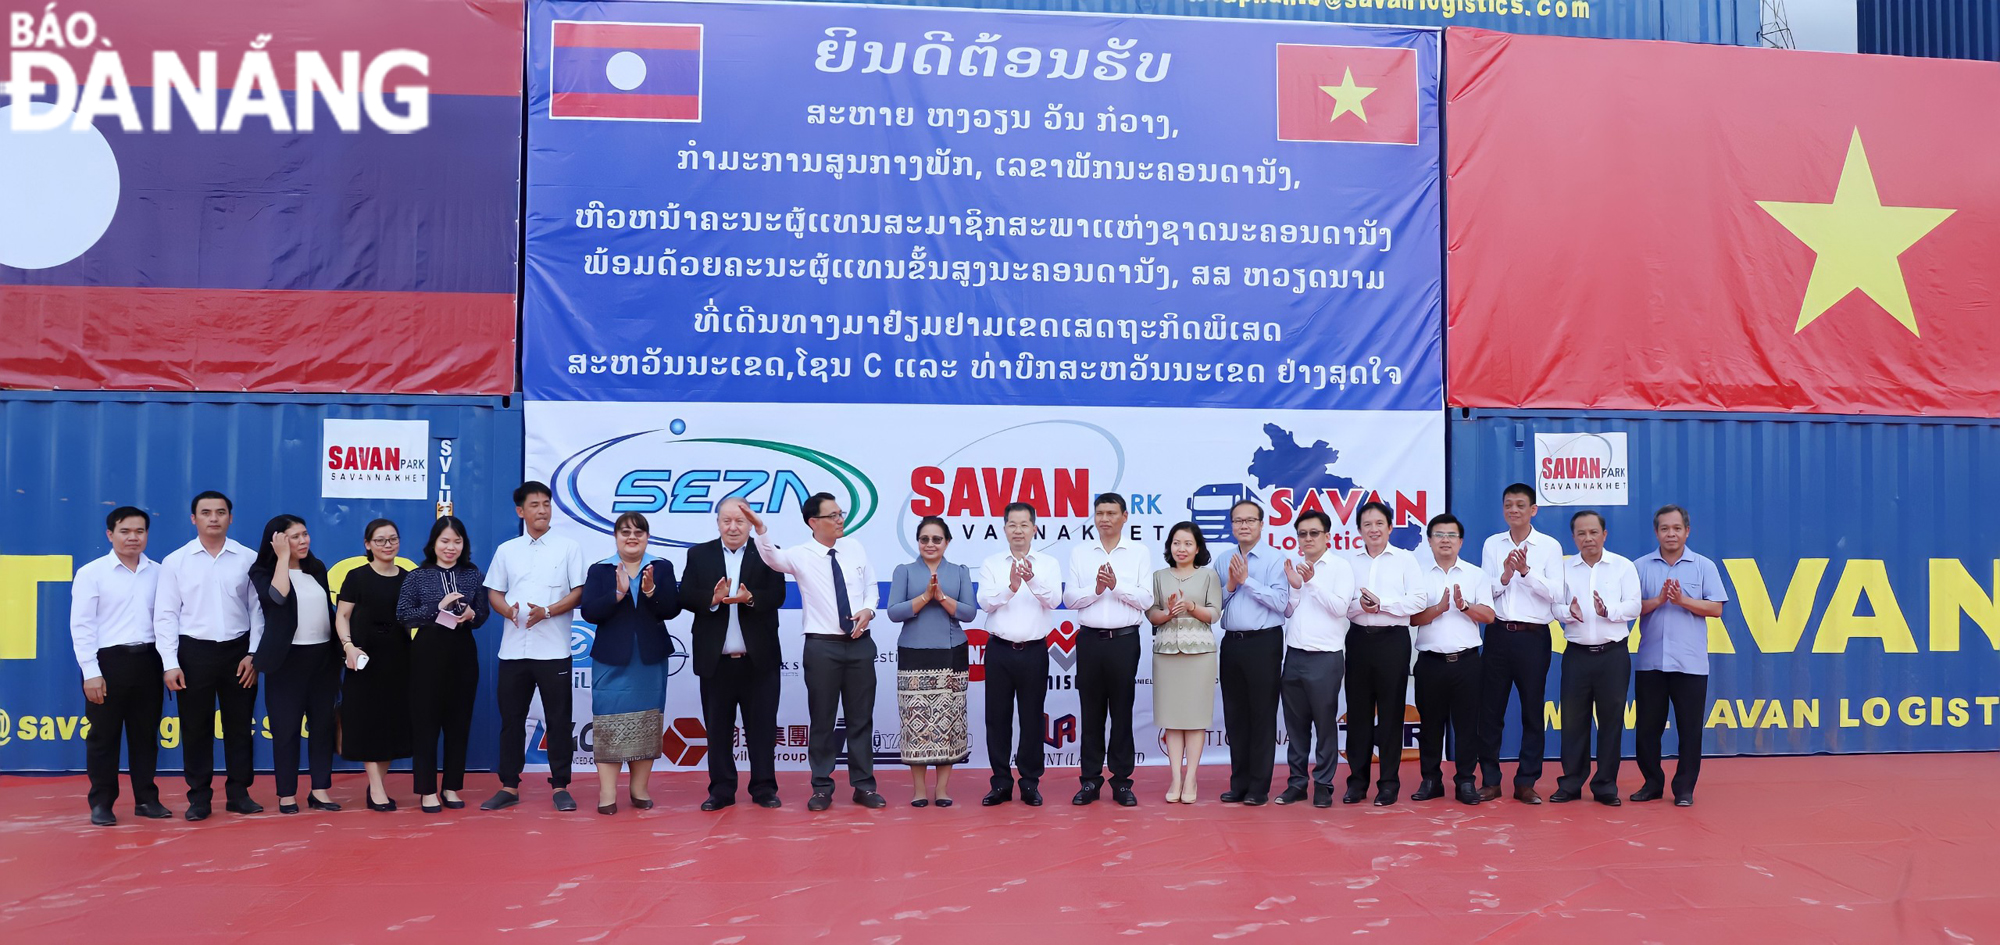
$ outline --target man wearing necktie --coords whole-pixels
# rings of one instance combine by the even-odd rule
[[[810,715],[808,756],[812,774],[812,795],[806,807],[813,812],[829,808],[835,783],[832,776],[837,750],[834,736],[841,713],[846,715],[849,781],[855,802],[875,810],[887,805],[876,790],[873,769],[873,717],[876,692],[876,647],[868,632],[879,587],[861,543],[844,535],[845,514],[831,493],[817,493],[805,501],[801,511],[813,540],[783,550],[775,545],[759,515],[745,506],[760,558],[774,570],[791,575],[799,586],[805,631],[803,663]]]

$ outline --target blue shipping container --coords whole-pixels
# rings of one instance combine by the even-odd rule
[[[1857,7],[1857,52],[1923,57],[2000,61],[2000,4],[1990,0],[1859,0]]]
[[[510,497],[523,469],[523,423],[520,408],[500,398],[294,396],[161,393],[90,394],[0,391],[0,626],[0,771],[82,771],[84,764],[80,675],[69,636],[69,584],[75,568],[108,552],[103,517],[117,505],[138,505],[153,516],[148,555],[157,561],[194,537],[187,504],[199,490],[220,489],[234,500],[233,539],[255,548],[264,522],[279,513],[297,514],[309,523],[315,555],[329,565],[362,554],[361,528],[374,517],[392,518],[402,530],[404,556],[418,558],[439,502],[448,501],[465,522],[482,567],[499,541],[520,533]],[[323,496],[324,421],[331,419],[423,421],[427,450],[422,499],[331,498]],[[476,632],[483,668],[469,764],[488,769],[497,762],[497,713],[491,691],[500,626],[492,621]],[[170,702],[162,733],[161,770],[179,769],[178,728]],[[258,767],[269,766],[269,738],[259,734]]]
[[[1985,420],[1807,419],[1753,415],[1453,411],[1448,450],[1453,511],[1467,522],[1469,551],[1504,526],[1499,513],[1502,489],[1518,480],[1544,489],[1535,525],[1573,550],[1568,521],[1574,510],[1537,478],[1537,434],[1623,434],[1628,482],[1626,505],[1590,505],[1606,516],[1610,549],[1635,559],[1656,549],[1650,518],[1658,505],[1677,503],[1691,512],[1690,547],[1715,561],[1731,594],[1721,622],[1710,621],[1711,667],[1705,750],[1716,755],[2000,749],[2000,503],[2000,423]],[[1550,675],[1547,701],[1557,701],[1560,659]]]
[[[1761,12],[1759,0],[886,0],[913,5],[1091,13],[1229,17],[1434,27],[1457,26],[1530,34],[1601,38],[1664,40],[1747,46],[1760,45]],[[828,2],[877,2],[873,0],[824,0]]]

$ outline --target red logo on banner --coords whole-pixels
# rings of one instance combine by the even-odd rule
[[[1077,642],[1077,627],[1072,621],[1064,621],[1048,635],[1047,640],[1056,649],[1066,655],[1075,653]]]
[[[1319,46],[1280,44],[1276,48],[1276,97],[1279,140],[1403,144],[1418,145],[1420,122],[1416,50],[1398,47]]]
[[[701,719],[683,717],[675,719],[663,732],[661,743],[663,755],[669,763],[679,767],[691,767],[702,763],[708,751],[708,735]]]

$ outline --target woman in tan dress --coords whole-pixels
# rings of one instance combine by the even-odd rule
[[[1170,772],[1169,803],[1194,803],[1197,796],[1196,781],[1207,728],[1211,725],[1218,666],[1218,646],[1211,625],[1220,617],[1221,583],[1215,570],[1206,566],[1211,561],[1199,528],[1191,522],[1180,522],[1168,532],[1166,555],[1169,566],[1156,572],[1153,578],[1153,600],[1146,616],[1154,626],[1153,665],[1154,724],[1163,732]]]

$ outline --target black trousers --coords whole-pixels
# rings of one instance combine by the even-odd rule
[[[293,646],[276,672],[266,675],[266,701],[273,747],[274,781],[278,798],[292,797],[297,794],[302,719],[307,731],[310,783],[313,790],[330,789],[336,730],[334,713],[342,663],[331,641],[324,643]]]
[[[1474,785],[1481,739],[1474,733],[1478,714],[1483,661],[1479,649],[1456,653],[1456,660],[1435,652],[1418,652],[1414,673],[1415,698],[1420,717],[1420,770],[1423,780],[1443,782],[1442,763],[1449,727],[1455,768],[1453,782],[1460,785]]]
[[[1646,785],[1657,789],[1665,785],[1662,763],[1662,741],[1670,703],[1678,736],[1678,761],[1672,784],[1672,795],[1676,798],[1692,796],[1700,772],[1707,700],[1707,675],[1648,670],[1634,672],[1636,711],[1635,759]]]
[[[1596,727],[1596,774],[1588,779],[1592,795],[1602,797],[1616,794],[1618,773],[1621,760],[1625,702],[1630,683],[1630,653],[1625,641],[1617,641],[1595,652],[1573,643],[1565,651],[1561,674],[1562,719],[1561,748],[1563,772],[1558,781],[1559,790],[1578,794],[1591,772],[1591,729],[1594,716]]]
[[[210,805],[214,767],[213,743],[218,711],[224,744],[226,797],[232,801],[247,800],[253,780],[253,716],[257,690],[255,684],[245,689],[237,680],[237,668],[249,652],[247,635],[227,642],[213,642],[182,636],[179,643],[179,659],[187,687],[178,694],[184,772],[190,805]]]
[[[751,772],[748,792],[753,801],[776,796],[775,759],[777,716],[781,686],[779,667],[775,665],[760,673],[749,658],[723,655],[700,682],[705,727],[711,738],[707,757],[710,798],[733,801],[740,780],[732,746],[722,736],[735,728],[740,710],[748,764]]]
[[[1510,695],[1518,699],[1521,735],[1515,779],[1516,786],[1533,786],[1542,775],[1546,753],[1545,725],[1543,709],[1548,671],[1552,661],[1552,641],[1546,625],[1534,625],[1532,629],[1512,629],[1495,622],[1485,630],[1481,658],[1482,674],[1478,729],[1481,779],[1484,786],[1498,786],[1502,779],[1499,756]]]
[[[1335,751],[1339,693],[1344,675],[1345,653],[1314,651],[1287,647],[1282,674],[1282,707],[1287,733],[1288,789],[1304,790],[1310,780],[1317,789],[1330,792],[1337,758]]]
[[[1084,788],[1100,788],[1104,782],[1104,769],[1108,762],[1113,790],[1130,788],[1136,755],[1133,724],[1137,672],[1140,658],[1140,639],[1135,627],[1130,632],[1106,638],[1098,628],[1080,627],[1077,632],[1077,664],[1075,677],[1081,713],[1080,780]],[[1110,725],[1107,746],[1107,718]]]
[[[123,738],[135,804],[159,803],[159,791],[155,781],[164,690],[162,662],[153,644],[101,648],[96,655],[106,688],[105,702],[85,704],[85,717],[90,728],[86,740],[86,765],[89,778],[88,804],[93,807],[114,805],[119,796],[120,743]]]
[[[547,660],[516,659],[499,661],[497,687],[501,723],[498,774],[504,786],[518,789],[525,764],[525,729],[533,697],[539,690],[545,716],[547,754],[550,771],[548,782],[555,790],[565,789],[571,780],[574,749],[572,663],[568,657]]]
[[[806,635],[802,660],[809,708],[808,757],[814,794],[830,794],[836,786],[832,775],[838,756],[837,728],[844,711],[849,784],[855,791],[874,791],[876,786],[873,764],[873,718],[877,686],[875,667],[877,651],[872,634],[855,639],[831,635]]]
[[[1273,776],[1282,666],[1285,649],[1282,626],[1244,632],[1225,632],[1219,648],[1219,679],[1226,737],[1230,747],[1230,790],[1249,797],[1268,797]]]
[[[1014,769],[1018,767],[1020,783],[1024,789],[1037,788],[1046,767],[1043,746],[1049,662],[1047,640],[1037,640],[1017,645],[993,636],[985,646],[985,738],[988,749],[992,789],[1011,791],[1015,782]]]
[[[1409,684],[1411,641],[1408,627],[1373,628],[1356,625],[1350,628],[1346,645],[1347,658],[1345,695],[1348,709],[1345,746],[1350,772],[1348,782],[1349,790],[1365,790],[1370,782],[1372,755],[1379,752],[1381,769],[1378,785],[1390,789],[1398,787],[1403,737],[1405,701]]]
[[[442,790],[463,791],[468,742],[480,672],[474,637],[466,631],[429,625],[420,629],[410,645],[410,706],[413,742],[412,769],[414,791],[421,796],[440,792],[440,767],[439,744],[442,737]]]

